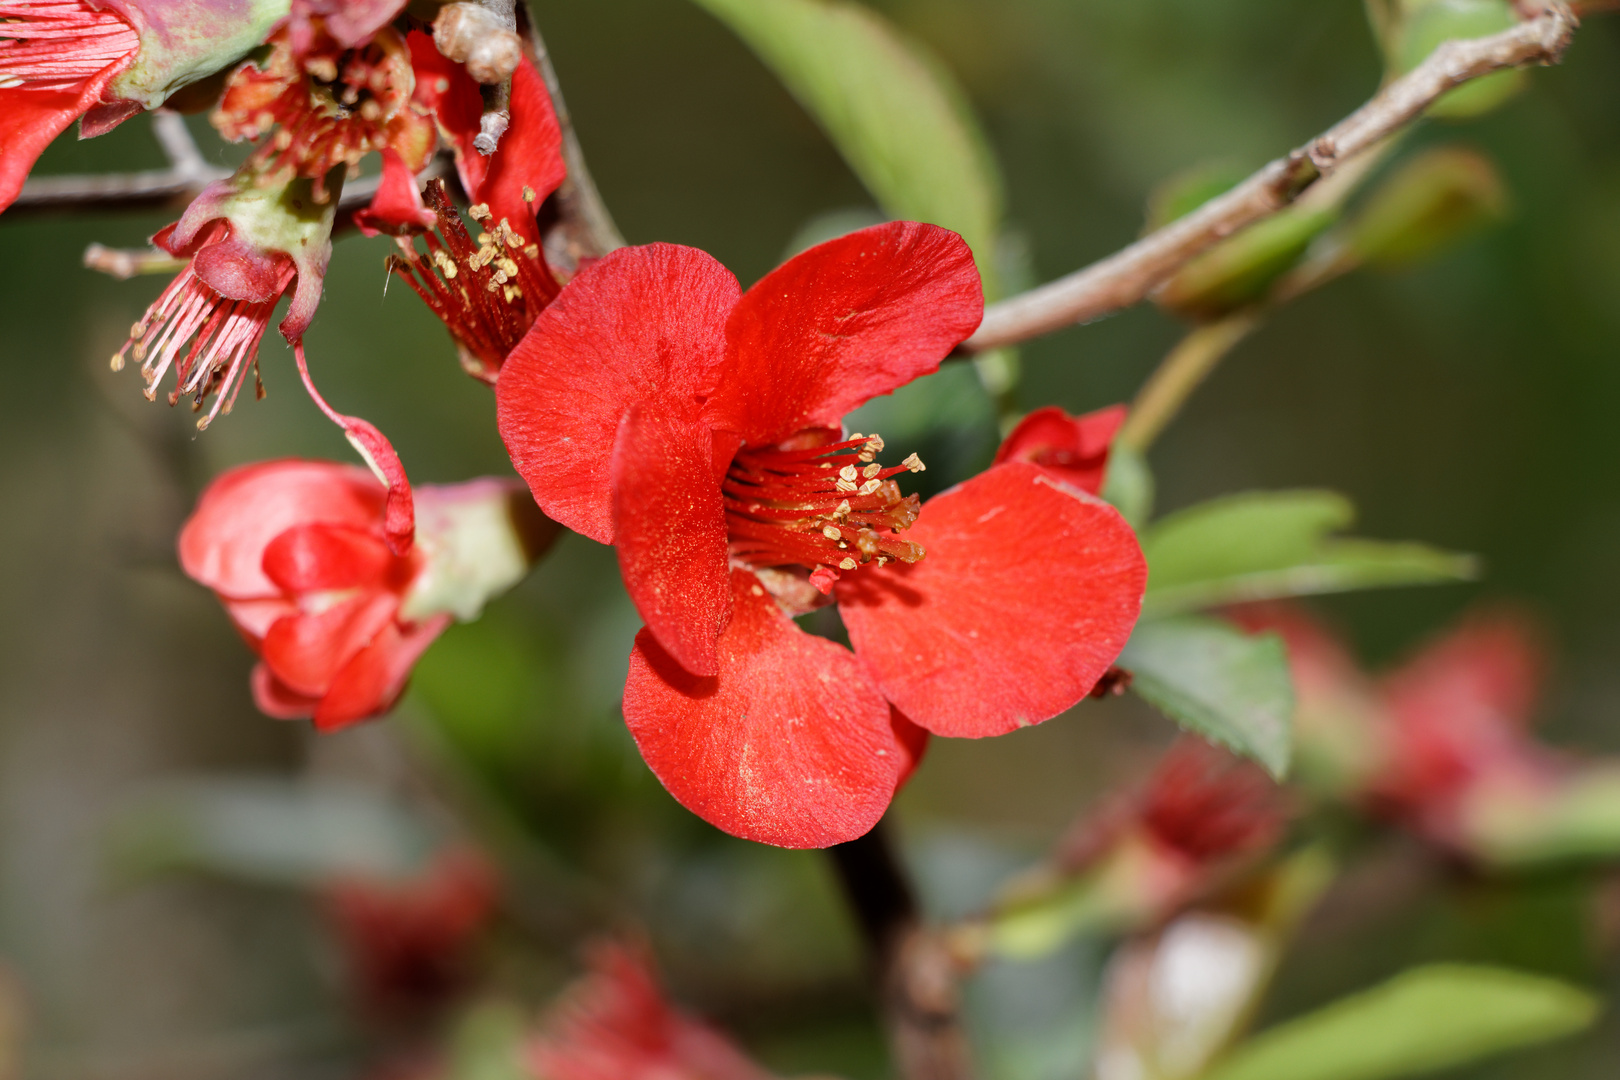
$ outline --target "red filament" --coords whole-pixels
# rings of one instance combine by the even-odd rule
[[[111,11],[89,9],[81,0],[0,0],[0,89],[20,87],[42,91],[78,91],[80,83],[134,53],[140,47],[138,34],[126,21]]]

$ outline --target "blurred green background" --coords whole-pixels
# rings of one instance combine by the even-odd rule
[[[154,786],[201,773],[306,775],[364,783],[470,831],[510,866],[523,940],[504,985],[521,999],[563,979],[582,934],[632,923],[646,928],[677,992],[735,1029],[775,1068],[876,1078],[884,1070],[853,937],[822,855],[768,850],[725,838],[672,804],[638,759],[616,713],[627,653],[637,624],[608,550],[571,535],[517,591],[434,646],[396,718],[322,740],[257,715],[246,692],[250,660],[213,598],[178,573],[172,539],[200,486],[227,465],[284,454],[348,459],[347,445],[299,390],[288,350],[269,337],[262,358],[269,395],[197,436],[189,415],[142,401],[136,373],[110,374],[106,362],[162,281],[115,282],[79,268],[86,243],[136,246],[171,214],[0,218],[0,958],[21,987],[29,1075],[70,1077],[343,1075],[359,1051],[345,1026],[331,941],[307,893],[210,875],[133,875],[109,858],[108,838]],[[1250,487],[1328,486],[1349,494],[1362,510],[1358,532],[1481,553],[1489,570],[1480,585],[1364,594],[1327,603],[1371,662],[1392,659],[1481,598],[1519,602],[1546,620],[1558,651],[1545,718],[1556,741],[1620,751],[1620,224],[1620,22],[1592,17],[1562,67],[1536,73],[1530,91],[1480,121],[1424,127],[1417,142],[1464,139],[1495,157],[1514,199],[1510,221],[1409,274],[1350,277],[1289,307],[1228,360],[1152,452],[1163,510]],[[966,84],[1003,168],[1025,275],[1046,280],[1133,239],[1149,189],[1172,173],[1211,159],[1252,168],[1346,115],[1376,87],[1381,67],[1359,0],[1135,0],[888,0],[873,4],[939,53]],[[705,247],[749,283],[769,269],[815,216],[872,204],[815,125],[732,34],[685,0],[544,0],[537,9],[593,172],[626,237]],[[1145,769],[1173,728],[1133,699],[1117,699],[986,744],[936,742],[895,815],[933,909],[967,911],[1104,789]],[[1620,989],[1589,880],[1552,876],[1510,886],[1432,874],[1416,889],[1400,849],[1381,852],[1311,926],[1267,1010],[1291,1015],[1420,959],[1489,959]],[[488,389],[461,374],[445,332],[406,288],[385,289],[386,240],[340,239],[308,350],[331,403],[388,431],[417,482],[508,472]],[[1079,1018],[1095,980],[1096,949],[1079,948],[1029,970],[992,970],[975,989],[973,1020],[995,1077],[1071,1077],[1089,1036]],[[1174,319],[1147,306],[1028,345],[1019,401],[1080,411],[1127,399],[1180,332]],[[965,365],[876,418],[892,447],[901,428],[946,455],[940,485],[978,466],[994,443],[993,420]],[[1499,1062],[1470,1077],[1612,1077],[1620,1030],[1613,1021],[1579,1040]],[[99,141],[54,145],[41,173],[161,167],[140,119]]]

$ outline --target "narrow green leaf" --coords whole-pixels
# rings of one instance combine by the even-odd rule
[[[1287,772],[1291,750],[1291,724],[1295,701],[1284,644],[1276,634],[1248,635],[1217,619],[1190,616],[1140,623],[1120,657],[1120,664],[1134,674],[1132,689],[1182,726],[1259,762],[1274,777],[1281,779]]]
[[[1143,616],[1155,617],[1248,601],[1388,586],[1466,580],[1478,573],[1473,557],[1444,552],[1422,544],[1334,538],[1328,534],[1350,524],[1355,510],[1345,497],[1329,491],[1246,492],[1212,500],[1168,516],[1143,531],[1141,539],[1151,569]]]
[[[1269,1030],[1241,1045],[1206,1075],[1205,1080],[1392,1080],[1458,1066],[1501,1052],[1573,1034],[1588,1026],[1597,1016],[1600,1004],[1588,993],[1559,981],[1497,968],[1457,965],[1435,965],[1409,970],[1386,983]]]
[[[992,259],[1002,211],[1000,178],[966,96],[952,75],[928,52],[870,9],[844,0],[694,0],[736,32],[760,56],[827,133],[849,165],[890,216],[939,224],[960,233],[972,248],[988,284],[994,276]]]

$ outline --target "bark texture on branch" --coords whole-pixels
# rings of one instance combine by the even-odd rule
[[[981,326],[958,350],[969,354],[1009,345],[1120,310],[1139,301],[1184,264],[1225,237],[1288,206],[1319,179],[1418,118],[1429,105],[1458,85],[1505,69],[1559,62],[1579,22],[1568,5],[1558,2],[1533,19],[1492,36],[1442,43],[1421,65],[1386,86],[1364,106],[1308,144],[1272,162],[1229,191],[1109,257],[1052,282],[988,307]]]

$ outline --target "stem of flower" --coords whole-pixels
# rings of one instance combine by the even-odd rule
[[[1260,324],[1260,314],[1254,310],[1245,310],[1194,328],[1175,346],[1145,383],[1132,405],[1126,421],[1116,437],[1116,443],[1143,454],[1220,360]]]
[[[956,963],[939,931],[923,926],[913,891],[882,822],[861,838],[828,849],[867,945],[878,978],[881,1004],[898,1075],[907,1080],[972,1080],[969,1050],[959,1017]]]

